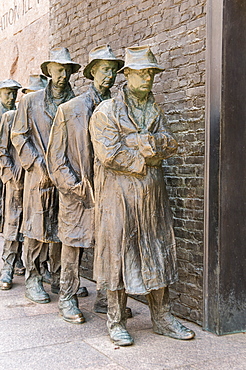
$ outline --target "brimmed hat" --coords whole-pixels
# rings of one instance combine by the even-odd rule
[[[7,80],[0,81],[0,89],[6,88],[15,89],[17,90],[21,88],[22,87],[17,81],[10,79],[5,79]]]
[[[111,47],[108,45],[102,45],[104,46],[100,46],[93,49],[89,52],[89,64],[85,67],[83,71],[83,75],[87,78],[93,80],[94,78],[91,74],[91,70],[95,63],[101,60],[114,61],[118,62],[118,69],[119,69],[124,65],[124,61],[120,59],[116,58],[116,57],[112,51]]]
[[[37,74],[34,74],[29,76],[29,86],[22,89],[22,91],[25,95],[27,90],[36,91],[40,90],[45,88],[48,82],[48,78],[46,76]]]
[[[165,69],[159,65],[158,64],[156,59],[149,46],[139,46],[135,47],[132,47],[126,48],[125,57],[125,63],[123,67],[117,72],[120,73],[124,72],[124,69],[127,68],[139,70],[141,69],[152,68],[156,70],[156,73],[160,73]]]
[[[41,69],[44,75],[51,77],[48,72],[47,67],[48,64],[52,62],[64,65],[71,65],[72,69],[72,74],[77,72],[80,69],[81,65],[72,61],[71,58],[70,54],[67,48],[63,47],[58,47],[50,50],[50,59],[46,61],[41,64]]]

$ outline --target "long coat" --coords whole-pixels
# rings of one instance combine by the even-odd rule
[[[53,120],[57,109],[52,100],[51,91],[51,81],[46,88],[33,93],[29,93],[20,100],[17,112],[12,129],[11,138],[20,158],[22,166],[26,171],[25,177],[23,203],[24,201],[23,218],[23,234],[24,236],[44,242],[60,242],[57,233],[58,223],[57,219],[58,211],[58,193],[55,187],[51,182],[49,178],[45,163],[45,159],[49,136]],[[74,95],[70,87],[65,99],[70,100]],[[43,170],[39,162],[43,162]]]
[[[3,203],[4,192],[5,190],[2,182],[0,179],[0,232],[2,232],[3,224],[4,220],[3,218],[4,214]],[[9,110],[0,102],[0,120],[1,122],[2,115]],[[17,107],[14,107],[14,111],[16,108]]]
[[[3,190],[3,221],[3,235],[6,240],[15,241],[23,240],[20,232],[21,228],[22,220],[23,196],[24,174],[18,155],[10,139],[10,134],[12,125],[16,112],[17,111],[11,110],[3,114],[0,125],[0,169],[1,179],[4,185]]]
[[[176,151],[177,143],[165,129],[165,117],[154,101],[153,95],[149,94],[146,117],[147,127],[143,132],[131,116],[125,98],[126,92],[122,91],[117,97],[101,103],[91,116],[90,129],[95,158],[94,176],[95,186],[95,251],[94,276],[99,288],[114,290],[125,288],[127,293],[136,294],[146,294],[154,289],[159,289],[172,283],[177,280],[176,250],[172,222],[172,216],[165,185],[162,164],[162,159],[169,157]]]
[[[76,247],[91,247],[94,243],[94,206],[93,183],[93,151],[88,126],[89,120],[95,108],[101,101],[100,97],[93,86],[91,85],[85,93],[77,97],[66,103],[59,106],[52,128],[47,153],[47,163],[51,179],[59,191],[59,198],[58,235],[60,239],[64,244]]]

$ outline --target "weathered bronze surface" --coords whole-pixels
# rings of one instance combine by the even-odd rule
[[[29,76],[29,85],[28,87],[24,87],[22,90],[23,93],[26,94],[30,92],[34,92],[45,88],[46,87],[48,83],[48,79],[45,75],[33,74]]]
[[[109,46],[101,46],[91,51],[89,64],[84,68],[84,75],[94,81],[86,92],[59,107],[52,128],[47,153],[47,163],[51,179],[59,191],[59,228],[58,235],[63,244],[62,252],[61,291],[59,303],[59,309],[64,319],[69,322],[78,323],[85,322],[77,304],[76,295],[79,285],[79,247],[86,248],[94,245],[94,200],[93,177],[93,152],[88,128],[89,120],[96,106],[105,99],[110,98],[110,90],[115,80],[117,71],[123,63],[114,56]]]
[[[57,250],[61,249],[57,232],[58,194],[48,175],[45,158],[51,126],[58,106],[74,97],[74,94],[69,83],[70,76],[80,68],[80,65],[72,61],[67,48],[57,48],[50,51],[50,59],[41,64],[41,68],[43,73],[51,78],[47,87],[43,90],[28,94],[22,97],[20,101],[17,113],[13,124],[11,137],[14,145],[19,155],[22,166],[25,170],[24,199],[23,222],[24,246],[24,250],[26,269],[26,297],[38,303],[45,303],[49,302],[49,296],[43,289],[40,272],[38,266],[38,258],[42,250],[43,243],[53,242],[54,254],[57,260]],[[54,271],[54,280],[58,279],[59,271]]]
[[[126,300],[126,293],[148,295],[152,320],[155,332],[180,339],[191,339],[195,334],[181,324],[171,315],[168,297],[168,286],[177,280],[177,270],[176,253],[171,211],[165,186],[162,164],[162,160],[171,156],[176,152],[177,142],[165,128],[166,120],[161,110],[156,104],[151,90],[155,74],[162,71],[149,47],[126,48],[126,60],[123,69],[127,82],[117,97],[101,103],[93,113],[90,123],[90,130],[95,156],[95,237],[96,243],[95,252],[94,275],[98,288],[107,289],[108,299],[108,327],[111,339],[114,343],[124,346],[133,344],[133,339],[126,330],[126,318],[125,314]]]
[[[5,238],[2,257],[4,264],[1,272],[0,283],[0,289],[7,290],[11,288],[15,264],[17,261],[19,265],[15,267],[18,274],[23,274],[24,268],[21,258],[21,246],[22,236],[20,232],[22,213],[23,171],[18,160],[16,152],[13,147],[10,140],[10,132],[15,113],[15,103],[18,90],[22,87],[19,83],[11,79],[0,81],[0,146],[1,190],[1,230]]]

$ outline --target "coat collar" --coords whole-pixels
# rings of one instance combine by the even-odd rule
[[[53,100],[52,90],[51,88],[52,84],[52,80],[50,80],[48,84],[44,90],[44,110],[47,115],[49,115],[52,120],[54,119],[57,109],[57,107]],[[68,84],[68,88],[64,93],[64,97],[61,103],[59,104],[61,104],[75,97],[74,93],[71,87],[70,83]]]
[[[145,119],[147,123],[146,125],[146,129],[151,131],[151,129],[158,116],[160,115],[160,112],[156,103],[153,95],[151,91],[148,96],[147,102],[147,106],[146,115]],[[133,116],[131,114],[131,110],[129,106],[129,98],[128,100],[129,93],[127,88],[127,84],[125,84],[119,93],[118,97],[125,106],[127,111],[127,114],[130,119],[139,131],[141,131],[141,129],[138,124],[135,120]]]
[[[95,87],[93,83],[89,85],[88,91],[94,103],[95,108],[96,107],[104,100],[110,99],[111,97],[111,95],[110,90],[108,93],[106,97],[102,97],[102,96]]]

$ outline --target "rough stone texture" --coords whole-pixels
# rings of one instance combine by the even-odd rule
[[[1,4],[0,11],[0,80],[11,78],[16,80],[21,83],[23,87],[28,85],[29,78],[29,74],[35,74],[40,73],[40,64],[48,57],[49,43],[49,0],[4,0],[3,4]],[[20,91],[19,98],[23,95]]]
[[[82,1],[74,0],[50,0],[50,46],[67,46],[75,60],[83,65],[87,63],[88,51],[95,46],[109,42],[112,48],[118,56],[124,56],[124,48],[128,46],[150,44],[158,60],[165,68],[165,72],[157,76],[154,91],[157,101],[164,109],[168,118],[171,130],[175,134],[180,145],[178,155],[165,162],[166,178],[174,214],[176,235],[178,246],[177,250],[179,262],[179,282],[172,288],[173,309],[175,313],[198,323],[202,322],[202,281],[203,259],[203,200],[204,184],[203,180],[204,164],[204,126],[205,104],[205,28],[206,14],[205,10],[206,0],[161,0],[127,1],[109,0]],[[82,92],[87,84],[80,71],[73,81],[77,93]],[[87,274],[90,275],[91,263],[90,252],[85,255]],[[117,80],[120,85],[124,79],[120,75]]]

